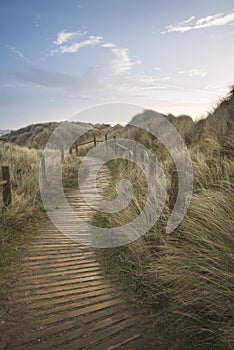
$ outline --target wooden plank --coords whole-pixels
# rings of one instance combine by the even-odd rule
[[[61,271],[56,272],[52,272],[50,273],[45,271],[44,273],[40,274],[31,274],[33,275],[27,274],[29,275],[24,276],[20,279],[21,283],[24,282],[30,281],[31,285],[33,282],[34,286],[35,286],[42,283],[45,279],[48,280],[54,277],[61,277],[65,278],[73,276],[78,276],[82,275],[85,276],[92,272],[100,271],[100,267],[96,264],[93,266],[87,267],[83,269],[79,269],[79,267],[77,267],[73,270],[74,269],[68,269]]]
[[[92,305],[87,306],[83,308],[74,309],[67,311],[64,313],[58,313],[54,315],[50,315],[49,317],[43,318],[41,320],[42,325],[46,325],[55,324],[59,322],[61,322],[90,313],[96,312],[96,311],[108,308],[109,307],[116,305],[122,305],[124,300],[120,299],[110,299],[110,300],[99,303]]]
[[[71,291],[76,289],[88,288],[93,286],[97,286],[104,285],[108,283],[108,281],[102,278],[104,277],[100,276],[98,278],[82,282],[79,283],[74,285],[72,284],[65,285],[61,286],[50,287],[49,289],[45,288],[44,289],[38,288],[36,289],[32,288],[24,290],[21,291],[15,294],[16,299],[23,298],[28,299],[26,298],[32,296],[41,297],[48,296],[48,297],[54,293],[67,291]]]
[[[41,253],[43,254],[35,255],[34,253],[32,257],[32,255],[27,255],[29,256],[25,257],[24,261],[33,261],[40,260],[55,259],[58,261],[63,261],[63,259],[69,259],[67,258],[74,259],[79,259],[86,256],[93,256],[95,253],[93,251],[89,251],[87,250],[82,252],[78,248],[77,251],[70,250],[70,251],[63,252],[59,252],[59,256],[58,253],[56,251],[53,253],[48,254],[48,252],[44,252],[44,256],[42,251]]]
[[[46,283],[42,283],[36,286],[39,289],[47,289],[47,292],[49,287],[60,286],[65,286],[69,284],[73,285],[78,283],[92,281],[92,280],[103,279],[103,276],[100,271],[99,275],[95,272],[89,274],[84,277],[74,278],[72,278],[64,280],[50,281]],[[17,283],[19,284],[17,286],[19,290],[26,290],[35,289],[35,286],[31,286],[33,285],[29,283],[30,284],[25,285],[25,283],[21,284]]]
[[[36,311],[35,309],[32,313],[33,317],[50,317],[50,316],[54,317],[54,316],[68,313],[69,311],[81,309],[88,306],[92,306],[95,310],[96,304],[97,306],[100,302],[107,301],[112,301],[117,299],[119,300],[117,297],[116,299],[113,292],[103,295],[102,295],[95,297],[90,298],[87,300],[82,300],[77,302],[67,303],[66,302],[58,306],[50,305],[50,307],[40,308],[40,303],[38,303],[38,308],[35,307]]]
[[[44,251],[39,249],[33,249],[33,247],[30,247],[30,251],[28,255],[28,257],[34,256],[36,255],[42,257],[43,260],[45,256],[46,257],[57,257],[57,259],[59,255],[66,256],[70,256],[76,253],[77,254],[81,253],[80,252],[80,248],[78,249],[77,250],[75,246],[75,249],[60,249]]]
[[[70,294],[66,293],[62,293],[58,297],[58,292],[56,297],[54,297],[54,296],[49,299],[45,300],[35,300],[28,304],[28,309],[41,309],[47,306],[47,310],[54,308],[54,306],[61,306],[65,304],[74,305],[70,303],[78,300],[80,301],[84,299],[89,299],[86,301],[87,305],[88,305],[92,303],[92,298],[105,295],[110,294],[114,295],[115,294],[112,288],[110,287],[106,287],[105,289],[93,290],[95,291],[90,291],[86,289],[85,292],[81,293],[76,293]],[[60,311],[60,308],[57,309]]]
[[[137,349],[137,344],[136,343],[135,347],[133,341],[140,340],[138,339],[142,337],[142,333],[138,330],[135,330],[135,326],[134,329],[130,331],[119,334],[116,335],[118,336],[114,336],[109,339],[108,338],[103,342],[99,345],[95,345],[95,349],[92,350],[104,350],[102,349],[108,350],[123,349],[121,348],[125,345],[132,346],[128,349]],[[140,350],[142,350],[142,348],[138,348]]]
[[[72,260],[70,259],[67,261],[62,260],[64,261],[57,260],[56,262],[52,262],[50,263],[47,261],[46,260],[41,262],[25,262],[21,265],[26,268],[26,273],[28,273],[28,269],[31,271],[35,271],[36,269],[41,271],[49,269],[52,269],[58,271],[61,269],[59,268],[71,268],[75,266],[77,267],[79,264],[79,266],[87,263],[93,263],[97,261],[94,257],[93,258],[79,259],[80,260],[74,259]]]
[[[97,346],[96,344],[117,334],[121,332],[122,331],[126,331],[126,329],[134,325],[136,321],[136,318],[131,318],[119,322],[117,323],[112,327],[107,327],[103,330],[98,332],[92,332],[92,334],[88,335],[82,339],[74,339],[73,342],[69,343],[69,350],[73,350],[86,349],[93,348],[91,349],[96,350]],[[66,343],[66,345],[59,348],[61,350],[66,350],[68,345]],[[98,349],[101,349],[106,350],[105,346]]]
[[[65,333],[63,336],[57,338],[55,342],[56,346],[60,346],[58,348],[59,350],[61,345],[63,349],[65,348],[70,350],[70,344],[74,346],[76,350],[81,349],[89,349],[89,345],[96,341],[94,337],[99,337],[100,332],[103,328],[107,330],[107,332],[110,330],[114,331],[121,321],[122,322],[127,321],[125,315],[116,316],[115,318],[111,317],[106,318],[102,320],[97,320],[97,322],[80,327]],[[89,342],[89,334],[95,335]],[[102,350],[106,350],[104,347]],[[97,348],[95,346],[94,350]]]
[[[92,285],[86,285],[86,286],[82,288],[82,285],[79,285],[79,288],[74,288],[70,290],[66,290],[62,291],[58,289],[58,290],[59,291],[50,293],[49,290],[47,294],[28,296],[26,296],[27,304],[28,302],[39,301],[50,300],[54,298],[64,297],[72,295],[77,295],[82,294],[86,295],[86,293],[98,291],[107,289],[110,286],[107,284],[99,283],[95,283]]]
[[[49,327],[45,327],[41,326],[31,332],[27,334],[22,334],[19,327],[19,337],[12,339],[11,345],[23,344],[27,344],[41,338],[42,342],[34,345],[27,345],[27,350],[33,349],[34,350],[49,349],[51,346],[51,338],[54,339],[54,336],[57,340],[60,334],[66,334],[66,339],[71,331],[78,332],[78,327],[80,330],[80,334],[83,335],[91,329],[95,328],[95,330],[99,329],[101,325],[99,321],[103,319],[108,319],[108,317],[112,316],[112,319],[117,319],[125,317],[126,318],[129,313],[127,309],[123,308],[120,309],[118,305],[102,310],[98,311],[92,314],[85,315],[81,318],[79,323],[76,318],[62,323],[58,325],[53,325]],[[82,330],[80,327],[81,322],[83,326]],[[61,338],[57,341],[61,344]],[[92,322],[97,321],[95,324]],[[25,326],[21,329],[24,330]],[[72,337],[75,335],[72,333]],[[25,350],[25,346],[23,349]]]

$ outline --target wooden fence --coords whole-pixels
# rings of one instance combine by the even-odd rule
[[[2,166],[2,180],[0,177],[0,189],[2,186],[3,206],[4,208],[8,207],[12,202],[12,197],[10,175],[10,171],[8,166]],[[90,144],[94,144],[94,148],[98,143],[106,142],[108,138],[106,133],[104,140],[97,140],[95,133],[92,140],[82,143],[78,143],[80,144],[75,143],[71,149],[70,147],[69,153],[72,154],[75,149],[76,155],[78,155],[79,147]],[[128,147],[122,145],[116,142],[116,137],[114,134],[113,138],[115,145],[115,150],[121,159],[121,154],[125,153],[129,153],[129,159],[134,162],[134,152],[128,149]],[[172,175],[172,185],[173,193],[170,198],[169,205],[172,208],[175,202],[178,190],[178,175],[175,170]],[[154,159],[149,158],[145,151],[142,155],[142,161],[149,165],[152,176],[157,172],[157,164]],[[46,172],[45,155],[43,155],[41,161],[42,174],[46,176]],[[61,147],[61,163],[63,163],[65,158],[64,151],[63,147]]]
[[[80,147],[91,144],[95,147],[98,143],[102,143],[107,141],[108,139],[108,138],[107,134],[104,135],[104,139],[97,139],[95,134],[93,134],[93,138],[91,140],[81,143],[75,142],[73,146],[69,149],[69,153],[71,156],[74,152],[75,151],[76,156],[78,156]],[[46,165],[45,154],[42,155],[41,164],[41,173],[43,178],[46,178]],[[60,148],[61,156],[61,164],[63,164],[65,159],[65,154],[63,145],[62,144]],[[115,139],[115,136],[112,137]]]
[[[94,148],[97,144],[97,143],[101,143],[107,141],[108,137],[106,133],[105,135],[105,139],[103,140],[97,140],[96,136],[97,135],[93,134],[93,139],[89,141],[87,141],[83,143],[77,143],[77,142],[69,149],[69,153],[72,155],[74,150],[76,153],[76,155],[78,155],[79,149],[79,147],[84,146],[89,144],[93,144]],[[64,159],[64,152],[62,147],[61,149],[61,160],[63,163]],[[115,136],[114,137],[115,139]]]
[[[3,206],[6,207],[10,205],[12,201],[11,187],[10,178],[10,171],[8,166],[3,166],[2,169],[2,179],[0,179],[0,186],[4,188],[2,189],[3,201]]]
[[[78,143],[76,142],[69,150],[70,155],[72,155],[74,151],[78,157],[79,147],[91,144],[95,147],[98,143],[102,143],[107,141],[108,140],[108,136],[106,133],[104,136],[104,140],[102,139],[97,139],[95,134],[93,134],[93,139],[85,142],[83,143]],[[125,153],[125,154],[128,153],[129,157],[129,159],[133,161],[134,163],[134,152],[133,152],[127,147],[118,143],[116,139],[116,135],[113,135],[114,145],[115,151],[120,157],[121,159],[121,155]],[[149,165],[153,171],[156,166],[155,160],[149,159],[145,151],[142,155],[142,157],[141,161],[145,161],[149,163]],[[63,163],[65,158],[63,146],[61,146],[61,163]],[[45,174],[45,159],[42,159],[42,167]]]

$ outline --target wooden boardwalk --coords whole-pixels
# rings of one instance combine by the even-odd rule
[[[32,238],[23,257],[21,272],[17,281],[11,292],[12,303],[9,322],[10,327],[4,336],[5,341],[1,349],[16,350],[76,350],[80,349],[101,350],[128,349],[136,350],[155,349],[149,343],[148,337],[141,320],[145,319],[144,315],[119,292],[105,274],[97,259],[94,249],[74,242],[57,230],[51,222],[47,221]],[[93,212],[89,206],[85,205],[76,193],[70,197],[71,206],[87,221],[92,220]],[[103,167],[99,177],[99,187],[101,191],[111,179],[108,167]]]

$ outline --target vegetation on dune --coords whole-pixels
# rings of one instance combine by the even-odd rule
[[[38,182],[38,178],[40,158],[40,153],[36,150],[30,150],[26,147],[20,147],[15,145],[4,143],[0,143],[0,171],[3,165],[9,166],[11,178],[12,197],[12,204],[3,210],[2,196],[0,192],[0,262],[1,272],[0,277],[1,287],[0,292],[1,298],[1,302],[4,303],[7,293],[7,288],[12,282],[13,272],[15,268],[19,250],[24,246],[27,237],[31,231],[36,229],[35,224],[40,223],[43,218],[42,207],[40,203],[40,196]]]
[[[148,324],[165,348],[176,350],[198,349],[203,350],[225,350],[234,348],[233,296],[234,292],[233,227],[233,184],[234,162],[233,156],[234,144],[234,88],[229,95],[218,104],[207,118],[194,122],[189,116],[183,115],[177,118],[172,115],[163,115],[178,131],[184,139],[191,157],[194,174],[194,193],[188,212],[179,226],[169,235],[165,233],[165,228],[172,209],[171,198],[175,197],[176,189],[171,181],[175,165],[166,148],[149,133],[129,124],[125,127],[104,125],[95,125],[96,138],[104,139],[104,135],[107,131],[110,139],[115,136],[136,140],[156,154],[166,177],[168,194],[163,212],[160,218],[147,234],[127,246],[100,250],[100,258],[107,271],[112,272],[130,295],[149,310]],[[46,217],[40,197],[39,184],[39,169],[43,148],[52,132],[60,123],[49,123],[30,126],[1,137],[0,150],[0,167],[7,164],[10,168],[13,204],[0,213],[0,281],[1,285],[0,294],[3,303],[7,298],[7,289],[11,283],[19,253],[27,242],[27,238]],[[141,212],[147,197],[147,182],[142,171],[135,163],[117,159],[109,162],[114,182],[104,193],[109,201],[116,197],[116,184],[120,178],[128,178],[134,186],[134,196],[128,207],[118,213],[106,215],[100,213],[96,216],[94,224],[101,227],[121,226],[129,222]],[[70,191],[77,186],[77,173],[81,158],[74,153],[66,156],[62,176],[65,192]],[[153,128],[158,114],[152,110],[133,117],[132,122]],[[91,146],[87,145],[79,148],[79,156],[84,155]],[[90,141],[94,134],[90,131],[83,135],[83,141]],[[53,181],[48,181],[48,186],[53,186]]]
[[[44,149],[51,135],[58,126],[62,124],[57,122],[50,122],[48,123],[33,124],[17,130],[11,132],[0,137],[0,141],[8,142],[13,143],[20,146],[25,146],[29,148],[40,149]],[[99,124],[93,125],[88,123],[76,122],[70,122],[71,130],[74,125],[82,130],[82,128],[91,128],[91,130],[85,133],[79,140],[80,143],[84,142],[93,138],[94,131],[97,136],[102,135],[112,129],[110,125],[106,124]]]
[[[51,134],[59,124],[60,123],[52,122],[50,123],[33,124],[18,130],[12,131],[9,133],[5,135],[1,136],[1,140],[7,142],[15,143],[17,145],[21,146],[25,146],[29,148],[33,148],[38,149],[43,148],[48,140]]]
[[[202,148],[209,146],[209,141],[217,141],[222,148],[227,143],[231,146],[231,142],[229,143],[230,139],[233,139],[234,133],[234,87],[233,87],[227,97],[222,100],[214,109],[213,111],[209,113],[207,118],[199,120],[196,124],[195,122],[192,128],[191,128],[189,136],[190,144],[196,144]],[[230,157],[231,151],[228,146],[228,151],[227,153]]]
[[[149,308],[149,325],[161,339],[166,348],[175,350],[188,349],[232,349],[234,345],[233,297],[234,293],[234,267],[233,250],[234,246],[233,231],[233,181],[234,167],[233,154],[234,140],[233,136],[234,128],[234,90],[206,118],[195,123],[187,121],[186,125],[182,125],[183,130],[182,135],[187,143],[193,164],[194,178],[194,192],[191,204],[185,217],[177,229],[168,235],[164,232],[171,210],[168,206],[169,199],[159,220],[146,235],[129,245],[113,249],[104,249],[100,251],[100,256],[106,267],[107,271],[112,272],[133,297],[137,296],[140,303]],[[105,215],[104,219],[98,216],[96,220],[109,226],[121,226],[132,220],[140,210],[139,199],[145,197],[145,184],[135,165],[126,166],[120,161],[113,161],[111,165],[115,179],[114,186],[119,178],[128,178],[133,183],[137,183],[136,191],[133,200],[125,210],[115,214]],[[143,132],[138,134],[138,140],[156,152],[170,185],[173,166],[172,159],[160,143],[154,141],[149,134]],[[147,111],[142,115],[137,115],[138,122],[147,123],[153,130],[154,124],[154,118],[158,116],[152,111]],[[138,131],[129,127],[122,131],[130,137],[135,138]],[[110,198],[116,193],[113,185],[107,194]],[[175,189],[168,185],[168,198]]]

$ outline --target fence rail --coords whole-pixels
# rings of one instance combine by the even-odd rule
[[[11,204],[12,200],[11,188],[10,175],[10,171],[8,166],[3,166],[2,169],[2,178],[0,181],[0,186],[4,187],[3,188],[2,190],[3,202],[3,207],[7,207]]]
[[[78,151],[79,147],[84,146],[89,144],[93,144],[95,148],[95,145],[96,147],[97,143],[101,143],[107,141],[108,137],[106,133],[105,135],[105,139],[100,140],[96,139],[96,135],[94,133],[93,135],[93,139],[82,143],[76,143],[70,148],[69,153],[72,154],[73,152],[73,150],[75,150],[77,155],[78,155]],[[64,157],[63,158],[64,160]]]
[[[5,180],[0,180],[0,186],[3,186],[7,184],[8,182]]]

